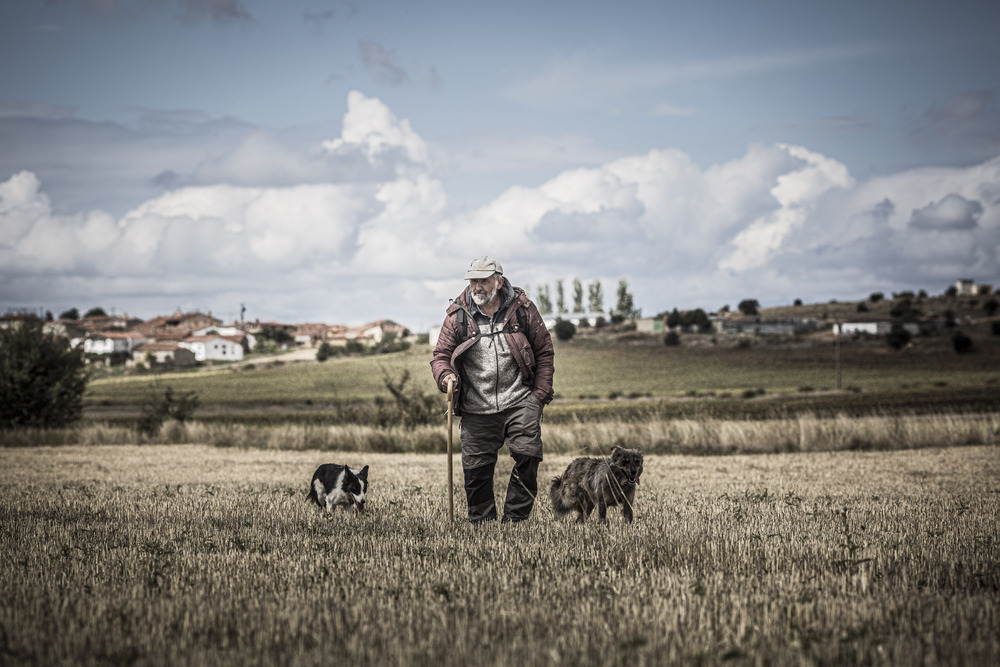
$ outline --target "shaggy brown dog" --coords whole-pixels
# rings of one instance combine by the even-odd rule
[[[560,517],[574,510],[578,512],[577,522],[583,522],[597,506],[600,521],[606,521],[607,507],[621,504],[625,521],[632,522],[636,488],[643,470],[643,456],[640,448],[626,449],[617,446],[612,449],[611,458],[578,458],[571,462],[563,475],[552,480],[550,488],[550,495],[555,515]]]

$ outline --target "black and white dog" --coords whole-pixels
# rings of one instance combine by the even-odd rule
[[[368,486],[367,478],[369,467],[365,466],[360,470],[352,469],[345,465],[331,464],[322,464],[314,473],[310,487],[308,498],[316,502],[318,506],[332,512],[336,506],[341,505],[345,507],[352,506],[357,514],[364,511]]]

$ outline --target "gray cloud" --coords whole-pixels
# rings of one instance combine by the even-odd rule
[[[182,22],[195,24],[207,21],[211,21],[219,24],[233,22],[246,22],[251,20],[251,16],[240,0],[178,0],[182,11],[179,17]]]
[[[977,227],[979,218],[984,213],[984,208],[980,202],[967,200],[960,195],[952,193],[935,203],[930,204],[923,208],[914,210],[908,225],[911,229],[926,230],[968,230]]]
[[[99,208],[115,216],[120,215],[133,206],[161,191],[162,182],[154,184],[152,180],[165,171],[171,171],[180,176],[193,173],[209,156],[231,153],[254,128],[234,119],[210,119],[197,123],[198,112],[170,113],[153,121],[154,113],[145,111],[132,127],[112,122],[96,122],[69,117],[0,117],[0,182],[23,170],[36,174],[59,212],[84,211]]]
[[[972,90],[959,93],[928,109],[910,131],[910,139],[919,145],[945,149],[975,159],[994,158],[1000,151],[1000,107],[997,102],[995,89],[982,90]]]
[[[74,116],[74,108],[32,101],[5,100],[0,98],[0,118],[36,118],[51,119],[68,118]]]
[[[321,29],[337,18],[341,17],[350,18],[358,13],[358,7],[352,2],[339,2],[330,8],[322,11],[303,11],[303,20],[315,28]]]
[[[170,0],[171,4],[176,4],[180,11],[177,17],[183,24],[192,25],[210,21],[218,24],[253,21],[242,0]],[[163,2],[159,0],[46,0],[46,6],[52,7],[62,5],[77,6],[89,12],[108,17],[130,17],[157,9]]]
[[[358,44],[362,60],[368,73],[377,83],[394,86],[402,85],[409,82],[410,78],[407,72],[399,62],[395,53],[374,42],[363,41]]]

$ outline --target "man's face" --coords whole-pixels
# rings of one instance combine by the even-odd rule
[[[500,285],[500,279],[495,275],[484,279],[469,279],[473,301],[479,306],[483,306],[491,302],[496,295]]]

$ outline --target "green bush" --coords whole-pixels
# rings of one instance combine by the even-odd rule
[[[24,321],[0,331],[0,428],[25,427],[55,428],[64,426],[79,419],[82,414],[82,398],[88,378],[84,370],[82,351],[71,349],[67,340],[44,332],[41,322]]]
[[[973,341],[967,335],[960,331],[956,331],[952,337],[952,343],[954,351],[960,354],[972,351],[973,345]]]
[[[573,338],[576,332],[576,326],[571,322],[567,320],[561,320],[561,319],[556,322],[554,329],[557,338],[562,341],[567,341]]]
[[[162,392],[154,391],[142,408],[142,414],[136,426],[140,432],[148,436],[156,434],[167,419],[172,419],[182,423],[193,415],[200,402],[197,392],[189,391],[175,397],[172,388],[168,386]]]
[[[319,347],[316,354],[316,361],[322,362],[335,354],[333,346],[329,343],[324,341]]]
[[[889,346],[890,347],[897,350],[904,348],[911,340],[911,333],[899,324],[893,324],[890,332],[886,336],[886,341]]]

